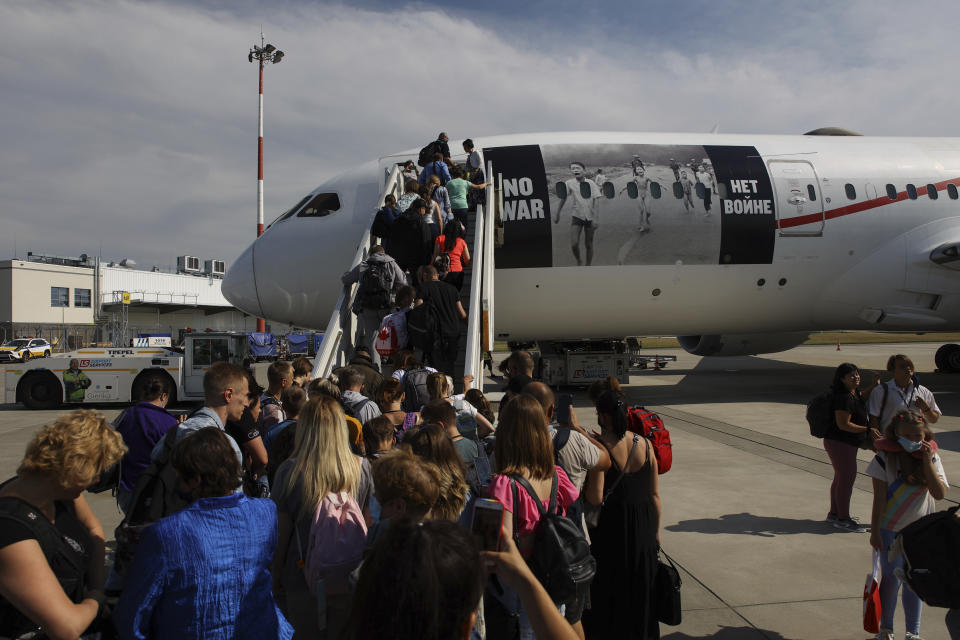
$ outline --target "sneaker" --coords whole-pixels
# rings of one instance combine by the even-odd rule
[[[834,512],[829,512],[826,517],[826,522],[831,523],[835,523],[838,519],[838,515]]]
[[[895,640],[894,634],[892,629],[881,628],[879,633],[876,635],[875,640]]]
[[[847,531],[859,533],[864,533],[868,530],[856,520],[852,518],[843,519],[839,519],[832,524],[835,528]]]
[[[905,639],[906,640],[924,640],[917,634],[915,634],[910,632],[906,632]]]

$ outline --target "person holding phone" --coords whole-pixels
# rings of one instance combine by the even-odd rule
[[[888,382],[877,385],[870,394],[869,402],[870,426],[883,432],[897,413],[904,411],[915,410],[921,412],[926,422],[932,424],[937,422],[942,414],[931,391],[919,383],[913,361],[905,354],[894,354],[888,360],[886,370],[894,376]]]

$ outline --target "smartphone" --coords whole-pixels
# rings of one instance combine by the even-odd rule
[[[571,416],[572,396],[567,393],[561,393],[558,397],[556,408],[556,417],[558,424],[570,424]]]
[[[501,530],[503,522],[504,506],[499,500],[483,498],[475,501],[471,527],[474,535],[484,551],[499,551]]]

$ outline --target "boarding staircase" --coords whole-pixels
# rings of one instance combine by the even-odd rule
[[[495,223],[499,210],[501,190],[493,184],[486,189],[486,207],[480,205],[469,215],[465,239],[472,259],[470,265],[465,268],[464,284],[461,291],[461,302],[467,313],[467,320],[461,323],[461,330],[455,380],[459,389],[461,376],[472,375],[479,387],[483,374],[483,352],[493,350],[494,292],[494,253]],[[358,283],[344,286],[329,320],[321,346],[314,359],[313,378],[326,377],[334,370],[346,364],[352,358],[357,331],[357,318],[350,310],[358,288]],[[392,168],[384,171],[383,184],[376,209],[384,206],[386,195],[393,194],[398,199],[403,192],[404,178],[399,166],[394,164]],[[355,255],[347,270],[351,269],[367,258],[370,248],[380,240],[371,236],[368,224],[362,235]],[[488,163],[485,176],[492,176],[492,165]]]

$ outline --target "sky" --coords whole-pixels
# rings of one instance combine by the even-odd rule
[[[178,254],[232,261],[256,236],[257,68],[246,56],[261,34],[286,53],[282,62],[265,69],[265,219],[267,223],[339,170],[400,150],[421,147],[443,130],[455,141],[505,133],[584,130],[710,132],[799,134],[821,126],[842,126],[869,136],[953,136],[960,91],[951,54],[960,20],[960,2],[934,1],[905,5],[884,0],[782,2],[777,0],[575,2],[568,0],[403,3],[371,0],[347,3],[246,0],[139,2],[128,0],[0,2],[4,38],[0,48],[0,259],[33,253],[131,258],[141,265],[174,265]]]

